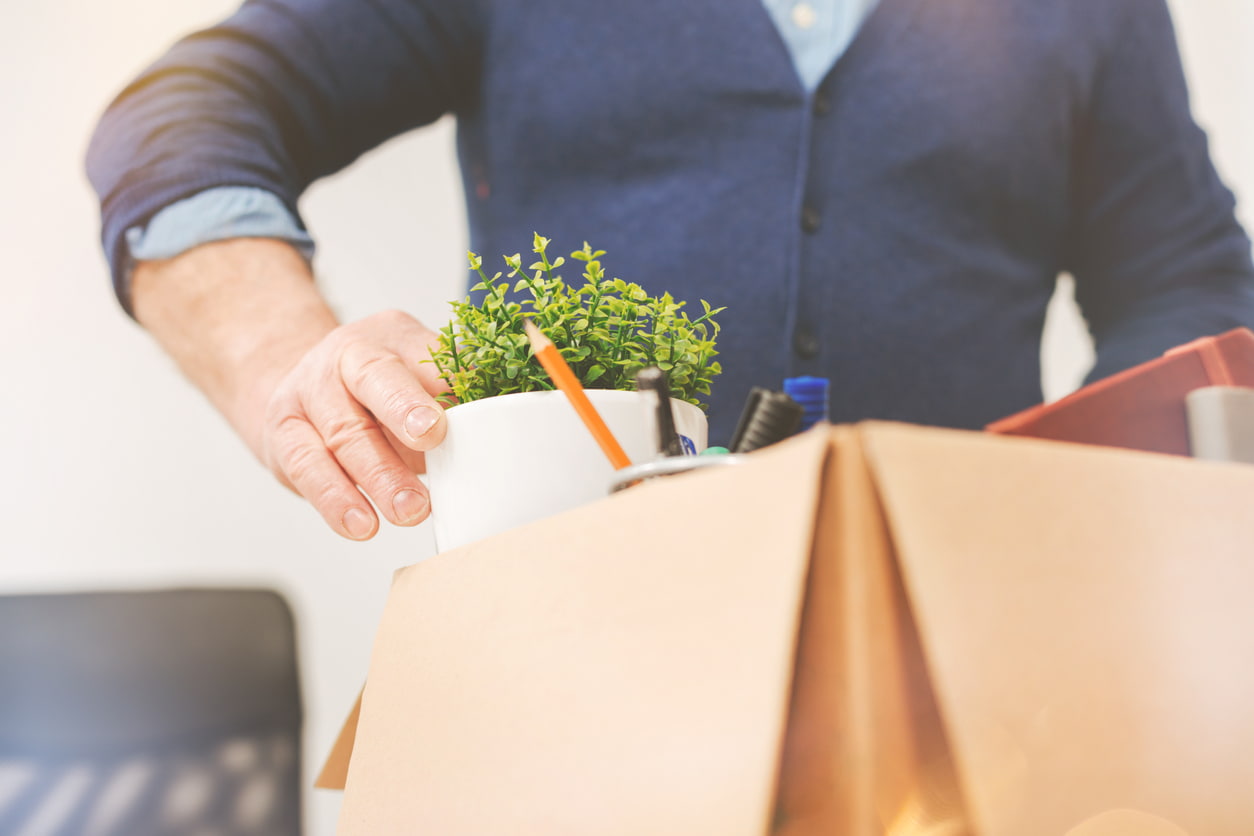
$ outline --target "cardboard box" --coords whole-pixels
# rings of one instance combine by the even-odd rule
[[[906,834],[1248,836],[1254,828],[1254,469],[1156,455],[896,425],[819,430],[757,454],[749,464],[659,481],[399,571],[382,619],[357,722],[350,723],[324,778],[347,777],[341,834]]]

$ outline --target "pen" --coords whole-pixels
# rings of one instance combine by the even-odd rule
[[[683,447],[675,427],[668,382],[666,373],[656,366],[641,369],[635,377],[638,391],[651,393],[656,399],[655,409],[658,451],[662,456],[679,456],[684,454]]]

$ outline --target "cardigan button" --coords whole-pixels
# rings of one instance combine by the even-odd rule
[[[815,94],[813,105],[813,111],[815,115],[821,117],[830,114],[832,107],[831,100],[827,95],[820,91]]]
[[[801,228],[805,233],[812,234],[819,230],[821,223],[821,216],[818,210],[812,206],[806,206],[802,208],[801,217]]]
[[[818,356],[820,347],[819,339],[812,329],[806,326],[799,326],[795,333],[793,340],[793,350],[800,357],[804,359],[812,359]]]

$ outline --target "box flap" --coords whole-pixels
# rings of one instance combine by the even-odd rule
[[[1121,451],[892,425],[871,425],[864,432],[866,448],[884,506],[967,800],[980,833],[1020,835],[1179,832],[1222,836],[1254,833],[1254,756],[1254,614],[1249,603],[1254,575],[1254,469]]]
[[[957,834],[970,832],[953,761],[902,584],[879,496],[861,446],[861,433],[853,428],[837,428],[826,466],[798,647],[795,679],[781,768],[774,836],[840,833],[849,836],[882,836],[886,834]]]
[[[343,790],[347,777],[349,764],[355,740],[363,693],[359,692],[358,696],[331,750],[315,783],[316,788]]]
[[[793,665],[793,653],[827,435],[821,431],[756,454],[742,467],[678,476],[642,485],[604,501],[453,551],[398,573],[377,634],[340,821],[340,833],[652,834],[762,834],[768,827]]]

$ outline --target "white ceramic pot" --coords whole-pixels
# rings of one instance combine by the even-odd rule
[[[458,405],[447,409],[447,434],[440,446],[426,454],[436,548],[445,551],[606,496],[614,469],[562,392],[548,391],[505,395]],[[634,464],[657,459],[653,397],[635,392],[588,389],[587,395]],[[690,452],[701,452],[707,445],[707,419],[699,407],[672,399],[676,429]]]

